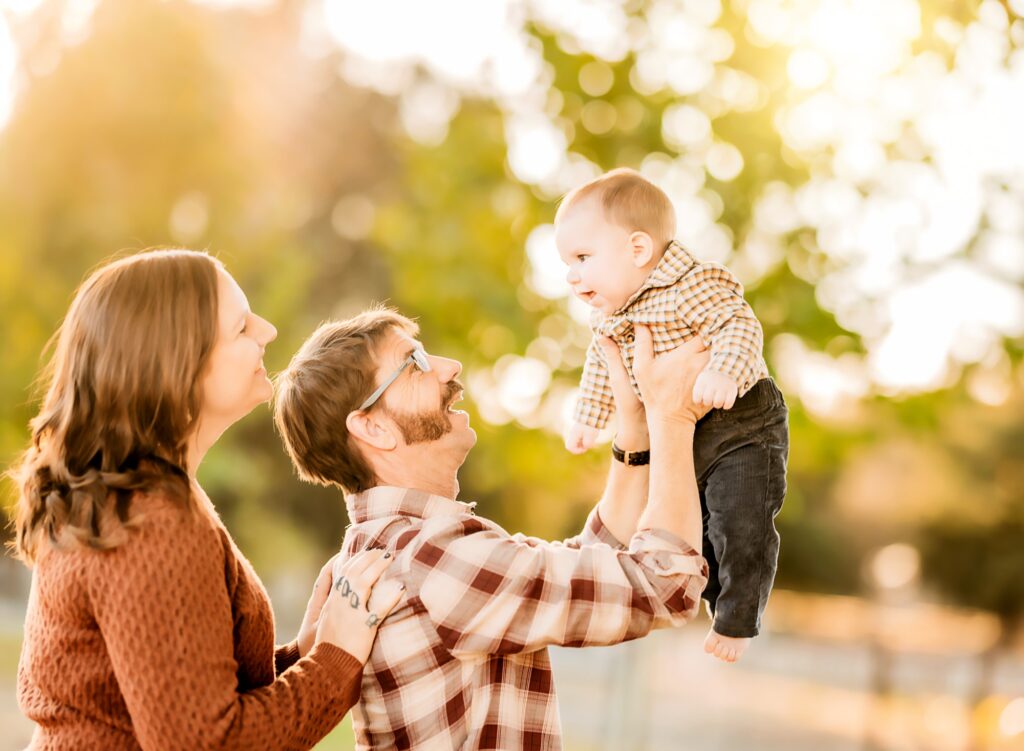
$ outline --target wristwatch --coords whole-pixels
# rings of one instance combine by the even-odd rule
[[[628,466],[637,466],[650,464],[650,450],[626,452],[616,446],[614,442],[612,444],[612,455],[617,461],[622,462]]]

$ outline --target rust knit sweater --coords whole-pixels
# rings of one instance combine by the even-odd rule
[[[143,513],[139,527],[124,544],[109,551],[51,548],[41,551],[35,564],[18,675],[18,700],[23,713],[37,723],[30,749],[139,749],[309,749],[338,723],[357,699],[363,665],[337,646],[321,642],[300,660],[295,643],[275,650],[273,618],[269,600],[258,577],[210,507],[189,515],[157,497],[137,496],[134,507]]]

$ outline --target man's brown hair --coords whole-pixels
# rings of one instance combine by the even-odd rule
[[[274,420],[289,455],[301,479],[323,485],[336,485],[353,494],[373,487],[377,479],[347,430],[347,415],[357,409],[376,387],[377,351],[389,332],[396,330],[416,337],[418,325],[390,308],[375,308],[344,321],[323,323],[304,343],[285,370],[275,378]]]
[[[675,237],[676,227],[675,210],[667,194],[636,171],[628,168],[620,168],[608,172],[567,193],[559,205],[555,221],[563,217],[574,207],[592,198],[598,201],[609,220],[631,232],[639,230],[648,233],[654,242],[656,251],[662,252]]]

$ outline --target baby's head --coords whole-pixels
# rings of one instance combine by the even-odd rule
[[[561,203],[555,217],[555,237],[559,255],[568,267],[567,280],[578,297],[607,315],[616,312],[640,288],[675,236],[675,212],[667,194],[632,169],[615,169],[568,193]]]

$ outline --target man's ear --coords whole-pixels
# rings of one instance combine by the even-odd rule
[[[654,258],[655,253],[653,240],[648,233],[641,231],[634,231],[629,238],[633,262],[636,267],[641,268],[648,265]]]
[[[382,451],[390,451],[395,449],[398,443],[394,427],[389,421],[378,420],[369,411],[355,410],[347,415],[346,424],[349,434],[361,442]]]

